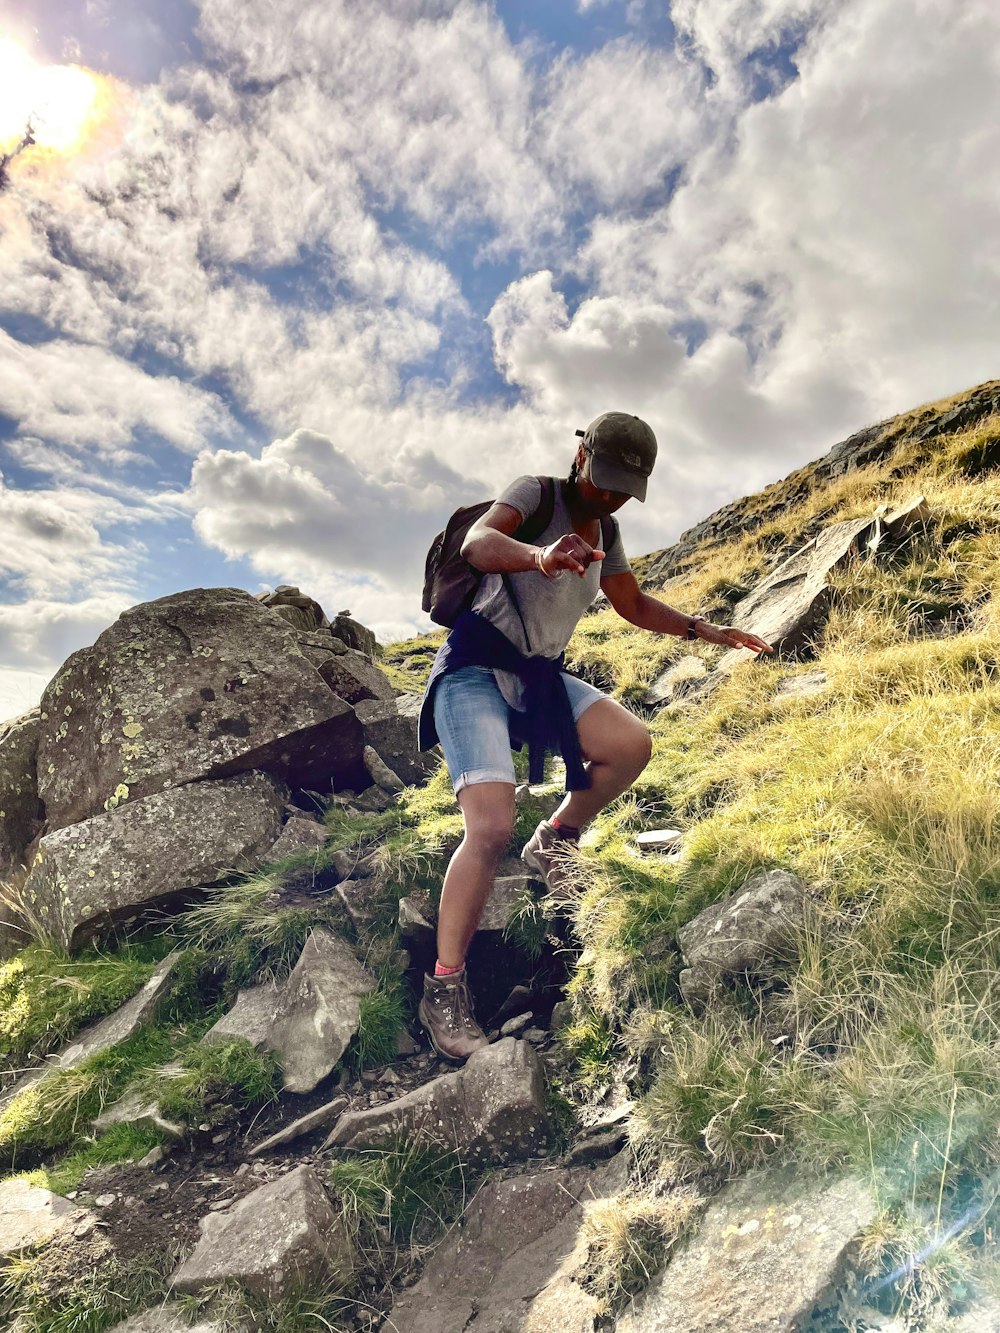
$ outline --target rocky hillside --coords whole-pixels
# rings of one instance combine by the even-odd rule
[[[600,607],[583,620],[571,646],[576,668],[649,718],[655,756],[638,783],[588,830],[572,886],[555,900],[523,874],[515,853],[560,788],[519,789],[517,832],[469,961],[478,1009],[495,1041],[456,1072],[428,1052],[412,1019],[422,970],[433,957],[433,923],[444,862],[462,825],[438,760],[416,753],[414,705],[437,635],[382,649],[347,615],[333,620],[295,588],[259,601],[235,589],[193,590],[134,608],[57,672],[37,710],[0,728],[0,897],[5,905],[0,1002],[0,1324],[13,1330],[378,1329],[400,1333],[775,1330],[787,1333],[969,1333],[1000,1329],[1000,1276],[994,1229],[1000,1102],[996,949],[1000,884],[1000,493],[1000,381],[867,429],[761,494],[729,506],[638,565],[646,586],[684,610],[743,625],[777,644],[775,659],[755,661],[637,631]]]

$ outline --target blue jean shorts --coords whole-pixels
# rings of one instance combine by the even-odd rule
[[[510,730],[512,718],[515,722],[519,714],[504,699],[492,669],[480,666],[470,666],[443,677],[437,685],[434,700],[434,722],[456,794],[465,786],[487,782],[515,783]],[[594,687],[576,677],[562,672],[575,722],[594,703],[607,697]]]

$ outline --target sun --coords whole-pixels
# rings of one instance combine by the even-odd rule
[[[76,65],[45,65],[38,62],[17,43],[8,38],[0,37],[0,151],[10,151],[20,142],[30,121],[34,141],[39,147],[61,153],[71,152],[81,144],[98,112],[101,96],[102,78]]]

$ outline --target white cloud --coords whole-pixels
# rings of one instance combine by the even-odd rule
[[[183,450],[193,452],[202,447],[207,436],[232,429],[229,414],[219,399],[173,377],[147,375],[136,365],[104,349],[59,339],[33,346],[21,343],[0,330],[0,411],[14,420],[22,431],[53,441],[94,451],[120,461],[139,458],[134,448],[136,432],[145,429]]]
[[[47,683],[71,653],[89,644],[136,600],[120,593],[97,594],[72,603],[33,598],[15,605],[0,605],[0,655],[5,665],[3,670],[16,672],[20,677],[42,674]]]
[[[699,67],[678,58],[673,51],[645,47],[637,40],[615,41],[581,59],[563,55],[546,79],[545,108],[535,119],[535,134],[542,157],[550,163],[556,179],[592,192],[601,208],[633,206],[664,190],[670,173],[681,166],[713,136],[712,116],[703,98],[704,78]]]
[[[135,563],[145,549],[140,542],[127,545],[105,541],[100,528],[114,524],[132,525],[155,512],[146,504],[137,511],[107,496],[82,488],[19,490],[8,488],[0,475],[0,520],[5,538],[0,547],[0,574],[16,587],[38,597],[58,597],[91,585],[101,584],[108,593],[131,587]]]

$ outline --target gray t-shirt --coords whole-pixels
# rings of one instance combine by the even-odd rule
[[[565,649],[581,616],[596,596],[602,579],[631,570],[616,524],[616,536],[603,561],[592,562],[583,577],[571,571],[562,571],[550,580],[538,571],[509,573],[530,640],[530,654],[556,658]],[[500,629],[523,654],[529,652],[521,622],[500,574],[485,574],[472,608]],[[525,518],[536,512],[541,500],[541,484],[535,476],[520,476],[498,499],[514,508]],[[534,545],[546,547],[574,528],[562,496],[562,488],[556,485],[552,521],[534,541]],[[518,676],[496,670],[495,675],[504,698],[514,708],[523,709],[523,684]],[[603,533],[596,546],[603,549]]]

